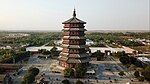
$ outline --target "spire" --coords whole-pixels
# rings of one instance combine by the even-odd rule
[[[76,17],[76,12],[74,7],[73,16],[74,17]]]

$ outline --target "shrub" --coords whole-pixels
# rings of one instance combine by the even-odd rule
[[[122,64],[128,64],[129,62],[129,57],[127,56],[121,56],[123,57],[119,57],[121,58],[119,59]]]
[[[144,81],[144,77],[143,76],[139,76],[138,79],[140,81]]]
[[[135,65],[131,64],[129,68],[129,70],[135,70]]]
[[[134,74],[134,75],[136,78],[140,76],[139,73],[139,71],[135,71]]]
[[[64,77],[73,77],[74,75],[74,70],[71,68],[65,68],[64,71]]]
[[[24,81],[27,83],[33,83],[34,79],[35,81],[35,76],[32,74],[29,73],[24,76]]]
[[[20,82],[23,84],[29,84],[34,82],[36,74],[37,76],[39,72],[39,69],[37,68],[31,67],[28,69],[28,73],[24,75],[24,79],[23,77],[24,81]]]
[[[83,82],[79,80],[78,81],[77,79],[76,84],[83,84]]]
[[[81,64],[76,64],[75,69],[75,77],[79,78],[84,76],[87,70],[86,71],[86,66],[82,66]]]
[[[144,69],[139,67],[138,66],[137,71],[142,72],[144,71]]]
[[[37,74],[38,76],[39,70],[39,69],[34,67],[30,67],[28,70],[28,73],[30,73],[36,76]]]
[[[121,76],[125,75],[125,74],[122,70],[121,72],[117,73]]]
[[[70,81],[66,79],[65,79],[61,82],[64,84],[70,84]]]
[[[147,81],[150,81],[150,66],[147,66],[141,74],[142,74]]]

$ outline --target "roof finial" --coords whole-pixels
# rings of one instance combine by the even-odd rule
[[[74,17],[76,17],[76,12],[74,7],[73,16]]]

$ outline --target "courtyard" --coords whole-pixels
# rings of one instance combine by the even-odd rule
[[[29,58],[27,62],[25,62],[19,63],[24,66],[20,69],[21,71],[18,75],[14,76],[13,75],[14,84],[20,84],[20,83],[23,79],[24,74],[26,73],[29,67],[35,67],[39,68],[40,72],[38,76],[40,76],[44,74],[44,79],[50,83],[47,84],[61,84],[61,81],[65,79],[69,79],[69,80],[72,84],[76,84],[75,83],[76,80],[80,80],[84,82],[86,84],[111,84],[109,83],[116,84],[125,84],[132,81],[130,80],[134,78],[133,77],[127,69],[127,68],[122,65],[119,60],[111,56],[109,56],[105,57],[104,61],[91,61],[90,64],[92,69],[95,70],[96,74],[94,75],[85,75],[85,77],[83,78],[64,78],[63,74],[61,73],[56,72],[56,73],[51,70],[56,69],[54,68],[58,67],[58,61],[55,59],[49,59],[51,58],[46,59],[42,58],[38,58],[38,54],[35,54]],[[118,73],[121,71],[122,71],[126,74],[124,76],[120,76]],[[136,81],[138,80],[134,80],[134,83],[139,84],[141,83]]]

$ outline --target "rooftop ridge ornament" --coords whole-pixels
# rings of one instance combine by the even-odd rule
[[[76,17],[76,11],[74,7],[73,16],[72,14],[73,17],[68,20],[63,22],[62,24],[67,24],[76,23],[85,24],[87,23],[81,20]]]
[[[76,17],[76,11],[74,7],[73,16],[74,17]]]

